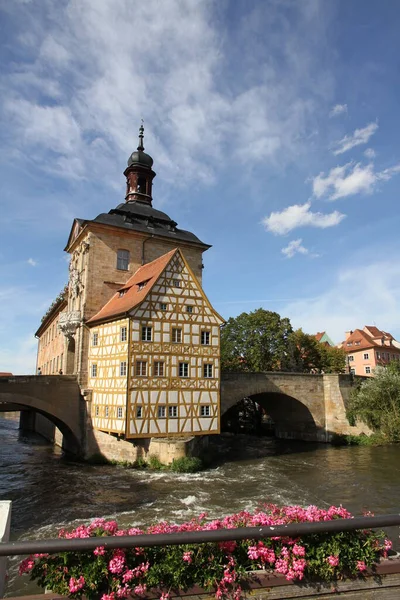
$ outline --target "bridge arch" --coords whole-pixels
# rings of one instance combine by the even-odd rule
[[[232,407],[245,398],[250,398],[260,405],[275,423],[275,432],[278,437],[297,439],[309,441],[327,441],[323,376],[293,373],[284,373],[272,372],[270,373],[225,373],[222,378],[221,385],[221,412],[222,416]]]
[[[39,398],[30,396],[18,396],[17,398],[13,397],[11,401],[12,403],[13,410],[22,411],[28,409],[44,416],[59,429],[63,436],[63,447],[73,454],[80,454],[80,441],[74,432],[65,422],[48,411],[48,408],[45,401]],[[0,393],[0,412],[2,409],[4,395]]]
[[[61,432],[63,436],[63,448],[69,452],[78,455],[82,453],[82,444],[84,436],[85,418],[85,403],[82,399],[80,389],[74,376],[17,376],[0,378],[0,412],[2,409],[9,410],[11,406],[14,410],[27,411],[41,414],[54,424]]]

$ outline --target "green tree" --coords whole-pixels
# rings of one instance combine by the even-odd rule
[[[295,371],[308,373],[313,372],[321,372],[322,368],[322,354],[321,350],[322,346],[316,339],[314,336],[304,333],[301,328],[300,328],[290,334],[288,339],[289,345],[289,357],[290,355],[289,366],[290,370]]]
[[[289,335],[289,343],[290,370],[307,373],[341,373],[345,371],[346,361],[346,355],[343,349],[329,346],[329,345],[319,343],[314,336],[304,333],[301,328]]]
[[[289,348],[288,339],[293,330],[289,318],[281,318],[279,314],[260,308],[249,313],[242,313],[238,317],[229,319],[223,328],[221,334],[221,361],[222,369],[232,371],[236,370],[257,372],[273,370],[288,370]]]
[[[344,373],[346,370],[346,354],[343,348],[339,348],[330,346],[329,345],[319,344],[320,348],[319,350],[321,355],[321,368],[324,373]]]
[[[347,412],[348,417],[350,422],[361,421],[365,423],[374,431],[382,434],[389,442],[400,441],[400,364],[396,362],[391,364],[386,368],[378,366],[375,370],[375,376],[361,383],[359,387],[354,390],[351,396]]]

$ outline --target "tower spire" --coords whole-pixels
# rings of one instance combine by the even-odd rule
[[[143,118],[141,121],[141,125],[139,129],[139,144],[137,148],[138,151],[144,151],[143,138],[144,140],[144,133]]]
[[[127,202],[134,202],[136,201],[152,205],[152,181],[156,174],[152,169],[153,161],[152,157],[144,152],[144,127],[142,118],[139,130],[139,144],[136,151],[132,153],[128,160],[128,166],[123,173],[126,177],[127,189],[125,198]]]

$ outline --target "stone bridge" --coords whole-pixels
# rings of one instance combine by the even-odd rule
[[[262,406],[275,423],[275,432],[278,437],[327,442],[331,440],[333,434],[357,434],[363,431],[370,432],[366,427],[350,427],[346,417],[346,405],[353,382],[349,375],[314,375],[294,373],[267,372],[267,373],[224,373],[221,382],[221,415],[225,414],[243,398],[250,397]],[[86,410],[86,402],[81,393],[76,377],[72,375],[54,376],[18,376],[0,377],[0,411],[21,411],[20,429],[36,431],[51,439],[44,428],[49,426],[48,420],[62,432],[62,448],[71,453],[82,456],[95,452],[95,445],[99,437],[110,438],[107,434],[93,431]],[[45,418],[40,422],[42,414]]]
[[[275,434],[279,437],[316,441],[329,442],[334,434],[358,434],[363,431],[370,432],[366,426],[351,427],[346,417],[346,406],[353,383],[351,375],[318,375],[278,372],[266,372],[264,373],[223,373],[221,383],[221,416],[226,413],[243,398],[250,397],[262,406],[275,423]]]
[[[70,375],[56,376],[18,376],[0,377],[0,411],[21,411],[20,428],[38,432],[37,423],[38,413],[53,423],[61,432],[63,436],[63,449],[73,454],[80,455],[82,450],[85,432],[86,412],[86,406],[75,376]]]

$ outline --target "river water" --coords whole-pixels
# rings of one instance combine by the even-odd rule
[[[368,509],[377,514],[400,513],[400,445],[381,447],[332,447],[328,445],[280,440],[266,437],[232,436],[214,437],[218,460],[213,468],[198,474],[181,474],[134,470],[116,466],[93,466],[66,460],[58,449],[47,444],[38,436],[23,437],[18,430],[18,420],[0,417],[0,500],[12,500],[12,539],[54,538],[58,529],[102,516],[116,518],[121,526],[147,525],[163,519],[182,522],[204,511],[212,518],[245,509],[252,510],[265,501],[281,504],[315,504],[321,507],[342,504],[356,515]],[[38,588],[16,574],[17,559],[11,559],[7,595],[12,596],[36,592]],[[398,548],[398,530],[394,528],[387,530]]]

